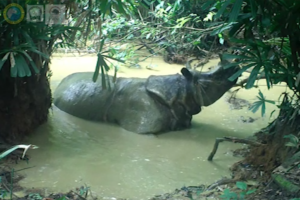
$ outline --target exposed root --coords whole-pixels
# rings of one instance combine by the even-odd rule
[[[234,137],[225,137],[223,138],[217,138],[215,142],[214,147],[211,153],[208,158],[209,161],[213,161],[212,160],[215,154],[216,153],[220,142],[227,141],[235,143],[239,143],[246,144],[257,147],[259,146],[263,146],[264,145],[260,143],[252,140],[245,139],[241,139]]]

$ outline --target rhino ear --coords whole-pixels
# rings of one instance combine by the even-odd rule
[[[189,81],[192,81],[193,77],[192,73],[186,68],[182,68],[181,71],[182,75]]]

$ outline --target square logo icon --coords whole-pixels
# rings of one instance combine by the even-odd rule
[[[51,25],[56,24],[64,24],[66,23],[65,14],[65,8],[66,8],[64,4],[47,4],[45,8],[45,23],[51,26]]]
[[[42,5],[27,5],[27,11],[26,20],[29,22],[43,22],[44,20],[44,6]]]

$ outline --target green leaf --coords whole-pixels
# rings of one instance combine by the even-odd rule
[[[243,63],[244,63],[244,61],[241,61],[237,62],[232,62],[222,65],[223,69],[227,69],[231,67],[235,67]]]
[[[15,57],[16,66],[15,66],[17,70],[17,74],[19,78],[20,77],[31,76],[31,73],[28,65],[26,61],[22,55],[21,54],[17,54]]]
[[[265,66],[264,68],[265,76],[268,89],[270,89],[271,85],[271,82],[269,73],[267,68]]]
[[[46,41],[50,41],[51,39],[52,38],[46,35],[41,35],[39,36],[35,39],[45,40]]]
[[[4,56],[0,61],[0,69],[1,71],[2,67],[7,60],[10,54],[10,52],[7,52]]]
[[[237,23],[236,22],[234,23],[224,23],[223,26],[220,27],[213,30],[210,34],[212,36],[216,35],[223,32],[223,31],[231,28],[233,24]]]
[[[293,89],[295,80],[294,80],[293,76],[292,76],[288,74],[287,77],[287,84],[292,91]]]
[[[100,67],[101,58],[101,54],[99,52],[97,55],[97,61],[95,69],[93,76],[93,81],[96,82],[99,75]]]
[[[253,18],[256,18],[257,14],[257,12],[258,6],[257,6],[255,1],[250,1],[251,13]]]
[[[231,2],[231,1],[228,0],[224,2],[222,6],[218,11],[215,16],[215,19],[217,19],[223,14],[225,10]]]
[[[32,39],[29,35],[25,30],[22,30],[22,34],[25,39],[27,43],[35,47],[35,45]]]
[[[231,192],[227,187],[224,191],[223,195],[219,196],[222,198],[229,200],[233,199],[237,199],[238,197],[236,193],[235,192]]]
[[[240,189],[242,190],[246,190],[247,188],[247,184],[244,182],[238,182],[240,181],[236,182],[236,186]]]
[[[123,7],[123,4],[121,0],[117,0],[119,10],[118,11],[125,14],[126,12]]]
[[[115,58],[110,56],[104,55],[102,55],[103,57],[117,61],[123,63],[125,63],[125,61],[120,59]]]
[[[17,74],[18,72],[15,59],[13,51],[12,53],[11,51],[10,56],[11,70],[10,68],[11,77],[17,77]]]
[[[246,192],[244,191],[242,192],[240,192],[239,197],[239,199],[244,200],[245,198]]]
[[[277,110],[273,110],[270,115],[270,118],[272,118],[272,116],[275,112]]]
[[[262,92],[261,91],[260,89],[259,92],[259,96],[263,99],[265,99],[265,97],[264,97]]]
[[[233,8],[229,16],[229,22],[233,22],[237,21],[237,18],[240,12],[241,7],[243,2],[243,0],[236,0],[233,6]]]
[[[215,3],[215,0],[207,0],[209,1],[204,1],[203,4],[199,4],[201,5],[201,10],[204,11],[208,10],[211,6],[212,8],[212,4]]]
[[[39,69],[37,67],[35,63],[32,59],[27,53],[28,52],[22,51],[20,52],[25,55],[29,61],[32,67],[36,74],[40,73],[39,72]]]
[[[292,143],[297,144],[299,143],[299,138],[296,136],[292,134],[288,134],[290,135],[286,135],[282,137],[285,138],[289,139]]]
[[[254,113],[256,113],[260,107],[263,103],[262,101],[258,101],[254,102],[250,107],[249,110],[253,112]]]
[[[50,59],[49,55],[45,54],[38,50],[34,48],[30,48],[29,50],[43,57],[48,60]]]
[[[105,15],[107,10],[108,10],[109,4],[108,5],[108,0],[102,0],[100,4],[100,9],[103,16],[103,19]]]
[[[25,69],[25,64],[21,61],[19,61],[22,56],[20,56],[19,54],[15,56],[16,64],[17,72],[17,76],[23,78],[21,77],[25,77],[27,75]],[[23,63],[22,65],[17,63]],[[25,62],[27,66],[28,69],[28,66],[26,62]]]
[[[260,65],[256,65],[253,70],[252,70],[248,80],[246,84],[245,88],[248,89],[252,88],[257,78],[259,72],[261,68],[261,67]]]
[[[263,117],[265,114],[266,109],[266,105],[264,101],[261,106],[262,106],[261,111],[261,116]]]
[[[232,81],[236,80],[239,76],[242,76],[240,75],[248,69],[254,66],[255,65],[257,64],[253,63],[251,64],[250,64],[242,68],[230,77],[228,80]]]
[[[265,102],[272,104],[275,104],[275,101],[271,100],[266,100],[265,98]]]
[[[102,87],[105,91],[106,87],[107,89],[106,84],[106,80],[105,73],[103,65],[101,65],[101,69],[102,83]]]
[[[65,197],[67,196],[63,196],[57,199],[58,200],[67,200],[69,199]]]
[[[256,61],[258,58],[258,56],[251,46],[247,46],[246,48],[237,48],[233,47],[233,49],[238,51],[241,52],[241,56],[244,56],[244,59],[248,58],[248,60],[249,58],[252,62],[254,58]],[[242,44],[248,45],[248,44],[252,42],[248,40],[239,40],[239,42],[237,43]],[[249,55],[248,54],[252,56],[247,56],[245,55]]]
[[[244,25],[244,21],[240,21],[242,22],[235,23],[229,31],[228,33],[229,37],[230,37],[234,36],[238,31],[239,33],[239,31]]]
[[[106,39],[103,39],[100,44],[99,52],[101,52],[103,48],[105,40]]]
[[[110,69],[105,60],[104,59],[103,55],[102,58],[103,62],[102,60],[103,65],[101,65],[105,67],[104,68],[106,72],[110,70]]]
[[[293,147],[297,147],[298,145],[298,144],[291,142],[287,142],[286,141],[285,146]]]
[[[246,195],[248,195],[253,193],[257,190],[255,189],[251,189],[253,190],[248,190],[246,193]]]

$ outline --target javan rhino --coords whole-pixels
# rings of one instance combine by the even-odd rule
[[[96,121],[103,121],[115,123],[127,130],[142,134],[153,134],[182,129],[191,127],[192,116],[198,114],[201,110],[201,106],[209,106],[215,102],[237,82],[228,80],[229,77],[239,70],[238,66],[225,69],[221,66],[229,61],[221,61],[217,67],[209,72],[202,72],[190,70],[186,68],[181,68],[181,74],[166,75],[156,76],[152,75],[147,78],[118,78],[114,84],[112,82],[112,77],[108,76],[113,87],[111,90],[107,89],[102,89],[100,77],[96,82],[92,81],[93,72],[82,72],[72,74],[64,78],[58,86],[54,93],[54,105],[60,109],[70,114],[84,119]]]

